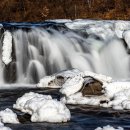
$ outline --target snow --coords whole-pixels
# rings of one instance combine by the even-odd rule
[[[121,91],[116,93],[115,94],[112,99],[112,100],[108,102],[108,107],[111,107],[116,110],[121,110],[125,109],[130,110],[130,89],[125,89]]]
[[[79,76],[75,76],[75,77],[69,79],[65,82],[60,90],[61,93],[66,95],[67,96],[71,95],[79,91],[82,87],[84,80],[83,78]]]
[[[102,127],[104,128],[99,127],[94,130],[125,130],[121,127],[119,127],[115,128],[109,125],[105,126]]]
[[[130,89],[130,82],[126,82],[116,81],[118,82],[104,83],[102,87],[103,87],[105,95],[109,96],[110,98],[114,96],[114,94],[120,92],[120,91],[124,91],[126,89]]]
[[[97,80],[103,83],[108,83],[112,82],[112,77],[106,76],[107,75],[97,74],[89,71],[85,71],[84,74],[85,76],[89,76],[92,77]]]
[[[129,29],[130,27],[130,22],[128,21],[124,21],[118,20],[120,21],[115,21],[114,23],[115,31],[116,35],[120,38],[123,38],[123,33],[124,31]]]
[[[106,39],[112,37],[116,35],[119,38],[123,38],[122,35],[124,31],[130,29],[130,22],[128,21],[117,20],[119,21],[112,20],[114,21],[110,20],[112,21],[108,20],[87,20],[77,19],[79,20],[75,20],[71,22],[65,23],[65,24],[68,28],[76,30],[79,29],[85,29],[88,34],[94,34],[101,37],[101,38]]]
[[[11,110],[7,108],[4,110],[0,111],[0,121],[3,123],[7,123],[18,124],[19,122],[17,118],[17,115]]]
[[[2,51],[2,60],[7,66],[12,60],[11,54],[12,52],[12,36],[11,32],[7,31],[5,31],[4,34],[3,44]]]
[[[31,115],[31,121],[34,122],[66,122],[71,119],[69,118],[71,117],[69,109],[61,102],[56,100],[52,99],[52,97],[48,95],[44,95],[31,92],[25,94],[21,97],[17,99],[16,104],[14,104],[14,108],[22,111],[23,112],[27,113]]]
[[[5,127],[3,123],[0,122],[0,130],[13,130],[11,128],[7,127]]]
[[[72,77],[76,76],[80,75],[79,76],[83,75],[83,73],[77,69],[71,69],[73,70],[68,70],[60,72],[50,76],[47,76],[43,77],[37,85],[37,87],[42,88],[47,88],[45,87],[50,88],[61,88],[64,83],[68,78],[72,78]],[[58,79],[59,77],[63,79]]]
[[[68,97],[65,97],[61,98],[61,100],[63,103],[70,104],[81,104],[94,105],[99,106],[101,101],[107,101],[110,99],[104,96],[105,95],[101,96],[96,96],[90,97],[92,96],[88,97],[83,97],[82,93],[80,92],[75,94],[74,94]]]
[[[30,93],[26,93],[21,97],[17,99],[16,104],[13,105],[13,109],[14,108],[26,113],[30,113],[30,111],[25,109],[25,106],[26,102],[31,101],[29,100],[37,98],[48,99],[52,99],[52,97],[51,96],[47,96],[40,94],[32,92],[28,92]]]
[[[55,77],[56,76],[45,76],[45,77],[41,79],[37,85],[37,87],[42,88],[47,88],[45,87],[54,88],[59,88],[61,86],[55,85],[54,81]]]

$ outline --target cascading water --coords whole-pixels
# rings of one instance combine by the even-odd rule
[[[108,75],[116,79],[128,79],[130,75],[129,64],[129,54],[127,53],[127,49],[124,44],[128,45],[116,34],[119,34],[125,30],[129,28],[129,24],[120,22],[122,27],[123,24],[123,29],[118,29],[114,26],[118,24],[118,23],[107,21],[102,21],[97,22],[93,21],[84,22],[84,21],[81,22],[77,21],[77,23],[65,23],[62,29],[60,24],[53,26],[35,27],[31,27],[26,29],[26,27],[12,29],[11,27],[5,30],[10,32],[12,36],[12,61],[6,66],[2,61],[2,49],[0,53],[1,54],[0,63],[0,77],[1,83],[37,83],[43,76],[52,74],[56,72],[61,71],[66,69],[77,68],[82,71],[87,70]],[[3,35],[1,35],[1,48],[3,43]],[[53,23],[50,24],[53,25]]]

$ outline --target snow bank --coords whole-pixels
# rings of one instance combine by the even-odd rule
[[[99,127],[94,130],[125,130],[121,127],[118,127],[117,129],[109,125],[105,126],[103,128]]]
[[[18,124],[19,122],[17,118],[17,115],[11,110],[7,108],[7,109],[0,111],[0,121],[4,123],[7,123]]]
[[[104,86],[102,86],[104,90],[105,95],[109,96],[110,98],[114,96],[114,94],[119,93],[117,92],[124,91],[126,89],[130,89],[130,82],[112,82],[110,83],[106,83],[102,85]]]
[[[7,66],[12,60],[11,54],[12,52],[12,35],[9,31],[5,31],[4,34],[3,44],[2,51],[2,60]]]
[[[43,121],[50,122],[66,122],[71,119],[69,118],[71,117],[69,109],[61,102],[56,100],[52,99],[52,97],[48,95],[43,95],[35,93],[29,92],[31,93],[27,93],[23,95],[23,96],[18,99],[17,99],[16,103],[13,107],[17,109],[22,111],[23,112],[27,113],[31,115],[31,121],[34,122],[45,122]]]
[[[5,127],[3,123],[0,122],[0,130],[13,130],[11,128],[7,127]]]
[[[115,93],[111,101],[108,102],[108,104],[102,104],[101,106],[105,106],[106,105],[106,107],[112,107],[112,108],[117,110],[121,110],[125,109],[130,110],[130,89],[126,89],[125,91],[125,89],[117,93]]]

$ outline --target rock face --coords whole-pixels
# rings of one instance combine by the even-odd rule
[[[83,96],[87,96],[90,95],[90,96],[95,95],[103,95],[102,90],[103,90],[102,87],[103,84],[99,81],[98,81],[91,77],[87,77],[83,80],[85,80],[83,84],[83,86],[81,90],[81,91],[83,95]]]

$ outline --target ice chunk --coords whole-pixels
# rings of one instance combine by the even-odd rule
[[[43,95],[35,93],[34,93],[30,92],[32,93],[27,93],[23,95],[23,96],[18,99],[17,100],[15,106],[14,104],[14,108],[15,108],[31,115],[31,121],[34,122],[45,122],[43,121],[50,122],[66,122],[71,119],[69,118],[71,117],[69,109],[61,102],[53,99],[52,100],[51,96],[47,95]]]
[[[115,128],[109,125],[105,126],[102,127],[104,128],[99,127],[94,130],[125,130],[121,127]]]
[[[19,122],[17,118],[17,115],[11,110],[7,108],[7,109],[0,111],[0,121],[4,123],[7,123],[18,124]]]
[[[3,123],[0,122],[0,130],[13,130],[11,128],[7,127],[5,127]]]
[[[5,31],[4,34],[3,44],[2,51],[2,60],[7,66],[12,60],[11,54],[12,52],[12,36],[11,32],[7,31]]]
[[[83,78],[79,76],[74,76],[76,77],[70,78],[65,82],[60,90],[61,93],[66,95],[67,96],[71,95],[79,91],[82,87],[84,79]]]

